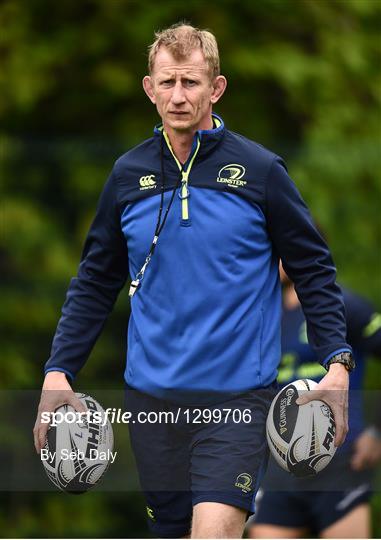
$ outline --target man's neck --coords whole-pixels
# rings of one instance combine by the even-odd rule
[[[175,130],[168,129],[166,132],[168,136],[173,152],[181,164],[184,164],[187,160],[190,154],[193,142],[194,134],[196,132],[180,132]]]
[[[181,164],[185,164],[191,152],[194,136],[198,129],[213,129],[213,121],[211,116],[210,118],[210,122],[208,126],[195,129],[191,131],[186,131],[174,130],[167,126],[163,126],[168,137],[173,151],[175,155]]]

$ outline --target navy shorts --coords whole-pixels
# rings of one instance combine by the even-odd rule
[[[252,523],[261,524],[267,524],[285,527],[300,528],[307,528],[310,533],[317,535],[347,514],[358,505],[369,501],[371,494],[371,471],[354,472],[350,467],[349,462],[350,454],[338,452],[326,469],[311,479],[299,479],[282,470],[274,460],[270,458],[268,470],[263,482],[263,488],[257,498],[257,511]]]
[[[268,453],[265,432],[266,417],[272,400],[277,392],[276,382],[267,387],[251,391],[217,404],[197,407],[180,405],[150,396],[130,388],[126,388],[126,409],[131,412],[133,421],[129,423],[130,437],[141,484],[146,500],[149,527],[156,537],[177,538],[189,534],[190,530],[193,506],[201,502],[219,502],[242,508],[250,514],[254,513],[254,500],[267,465]],[[161,412],[161,421],[156,420]],[[152,423],[144,420],[150,418]]]

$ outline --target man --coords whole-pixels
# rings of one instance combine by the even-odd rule
[[[316,535],[322,538],[371,538],[370,505],[372,469],[381,459],[381,418],[374,418],[375,426],[364,428],[364,405],[360,394],[363,383],[366,355],[374,355],[381,359],[381,315],[375,312],[371,305],[359,296],[344,289],[348,340],[354,351],[357,366],[350,378],[349,421],[349,435],[327,468],[315,478],[310,480],[294,478],[285,472],[271,459],[257,503],[257,512],[249,528],[249,536],[253,538],[295,538]],[[278,382],[285,385],[296,379],[307,378],[319,381],[324,373],[324,369],[316,363],[315,355],[308,343],[305,328],[305,318],[293,285],[280,265],[280,271],[283,287],[282,339],[282,361],[279,369]],[[380,410],[379,403],[374,405],[374,411]]]
[[[47,366],[39,412],[53,409],[65,400],[80,408],[65,377],[73,378],[84,363],[129,273],[132,278],[127,363],[125,374],[127,407],[136,415],[140,411],[172,412],[176,418],[174,423],[130,424],[131,439],[146,500],[149,524],[156,537],[241,537],[247,515],[254,512],[254,498],[266,465],[265,420],[274,392],[280,353],[280,289],[278,261],[280,255],[296,284],[307,317],[310,338],[321,363],[330,368],[316,391],[332,406],[337,425],[335,444],[342,444],[347,430],[346,399],[348,372],[353,366],[350,347],[345,340],[345,321],[341,293],[335,282],[335,269],[327,247],[315,228],[309,214],[281,159],[257,144],[227,130],[212,108],[226,91],[226,78],[220,75],[217,42],[211,33],[180,24],[159,33],[149,52],[149,75],[143,78],[143,88],[163,120],[152,137],[118,159],[101,196],[97,213],[87,238],[77,278],[71,282]],[[43,444],[46,432],[38,415],[34,432],[37,452]],[[52,399],[49,388],[69,393]],[[305,395],[300,402],[312,399]]]

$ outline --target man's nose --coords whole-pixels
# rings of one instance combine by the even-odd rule
[[[177,81],[173,89],[171,100],[173,104],[178,105],[184,102],[185,100],[185,96],[183,87],[181,81]]]

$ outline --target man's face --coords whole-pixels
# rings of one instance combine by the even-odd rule
[[[211,118],[212,104],[218,101],[224,91],[226,84],[225,77],[219,76],[212,82],[208,66],[200,49],[194,50],[187,59],[176,60],[165,47],[161,47],[156,56],[152,75],[143,79],[143,85],[147,94],[156,107],[166,130],[171,129],[177,131],[191,132],[201,129],[211,129]]]

